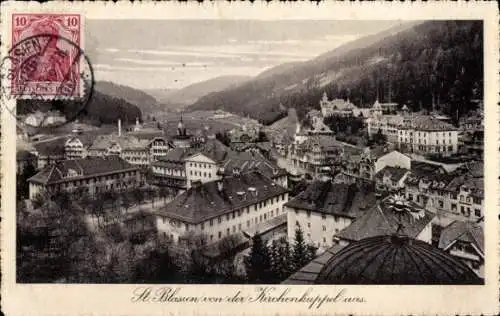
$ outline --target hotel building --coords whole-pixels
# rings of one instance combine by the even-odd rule
[[[64,160],[57,163],[48,165],[28,180],[29,184],[29,198],[33,199],[42,191],[52,192],[63,191],[72,192],[80,188],[85,189],[90,195],[109,190],[125,190],[139,186],[144,183],[144,178],[139,168],[116,156],[89,158],[71,160]]]
[[[205,235],[209,243],[220,241],[224,237],[239,233],[252,232],[257,225],[271,220],[283,214],[283,204],[288,201],[288,193],[286,189],[278,185],[268,178],[257,172],[242,174],[235,171],[234,175],[214,181],[204,183],[197,181],[185,192],[181,194],[164,207],[157,211],[157,227],[159,235],[170,239],[176,243],[182,242],[185,237],[191,235]],[[253,233],[247,233],[250,237]]]

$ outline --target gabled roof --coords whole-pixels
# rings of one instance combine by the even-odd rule
[[[484,237],[483,228],[479,225],[474,223],[463,221],[454,221],[447,226],[443,228],[440,238],[439,243],[439,248],[446,250],[450,247],[457,241],[459,241],[472,244],[478,250],[480,255],[484,257]]]
[[[286,175],[287,173],[285,169],[280,168],[271,162],[267,159],[261,154],[257,152],[241,152],[231,156],[223,165],[225,174],[230,176],[235,168],[240,169],[240,173],[245,173],[254,171],[258,171],[265,176],[272,179],[277,177]]]
[[[389,175],[392,181],[396,181],[397,182],[401,180],[404,176],[406,174],[410,172],[409,170],[402,168],[393,167],[389,166],[387,166],[383,168],[383,169],[376,173],[375,178],[378,179],[383,179],[383,178],[387,173]]]
[[[326,214],[342,216],[350,218],[356,218],[368,210],[376,202],[376,198],[373,192],[362,191],[354,184],[349,185],[347,184],[332,183],[331,181],[315,181],[303,192],[296,197],[285,204],[288,207]]]
[[[33,145],[33,146],[38,153],[39,156],[53,156],[64,155],[65,150],[64,146],[65,142],[65,138],[60,138],[53,140],[49,141],[45,141],[39,142]]]
[[[132,165],[126,161],[116,156],[104,157],[106,158],[96,157],[90,157],[82,159],[66,160],[53,164],[47,166],[27,181],[42,184],[48,184],[67,181],[72,181],[78,179],[85,178],[98,175],[107,174],[128,170],[138,170],[139,168]],[[75,176],[67,177],[71,170],[77,172]]]
[[[238,209],[242,211],[244,207],[255,204],[287,192],[285,188],[275,184],[268,178],[256,172],[246,174],[242,174],[238,176],[226,177],[222,179],[222,190],[218,189],[218,181],[197,184],[178,196],[164,207],[157,211],[157,215],[177,219],[189,223],[196,224]]]
[[[425,227],[431,222],[435,215],[412,202],[408,201],[405,203],[416,213],[405,211],[401,212],[397,212],[390,208],[390,204],[386,198],[357,219],[350,225],[336,235],[338,238],[355,241],[375,236],[384,235],[391,235],[395,233],[400,229],[399,233],[403,234],[411,238],[416,238]]]

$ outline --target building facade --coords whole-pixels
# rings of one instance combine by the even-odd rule
[[[283,214],[283,204],[288,201],[288,191],[257,172],[253,173],[241,174],[223,178],[220,180],[203,183],[199,181],[177,197],[171,202],[157,212],[157,223],[158,233],[163,237],[171,239],[175,243],[182,242],[188,235],[204,235],[209,243],[216,242],[227,236],[252,230],[257,225],[271,220]]]
[[[78,189],[82,189],[92,196],[101,192],[110,190],[117,191],[127,190],[144,184],[144,178],[138,167],[132,165],[119,157],[110,156],[102,158],[90,158],[71,160],[64,160],[58,163],[48,165],[28,180],[29,184],[29,198],[33,199],[39,194],[44,191],[49,192],[55,192],[62,191],[73,192]]]
[[[315,181],[303,192],[284,205],[287,213],[287,226],[288,238],[290,242],[294,241],[296,228],[300,228],[303,232],[305,240],[317,246],[320,252],[332,246],[336,242],[335,235],[348,226],[359,216],[377,202],[373,192],[363,191],[353,184],[335,184],[329,181]]]

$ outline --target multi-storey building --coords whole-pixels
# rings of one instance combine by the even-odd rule
[[[337,99],[329,100],[326,92],[325,91],[320,102],[321,113],[323,117],[334,116],[344,117],[355,116],[360,116],[360,114],[365,117],[369,116],[370,109],[361,109],[359,108],[348,100],[341,99]]]
[[[302,229],[305,239],[319,248],[321,251],[332,246],[335,242],[334,235],[348,226],[359,216],[377,202],[374,193],[362,190],[353,184],[334,184],[329,181],[315,181],[303,192],[284,205],[287,215],[288,229],[288,237],[290,241],[294,240],[295,232],[298,227]]]
[[[387,137],[387,142],[397,143],[399,134],[399,128],[409,121],[406,119],[404,115],[397,114],[395,115],[382,115],[382,108],[379,103],[376,102],[372,110],[371,116],[366,120],[367,124],[367,129],[369,137],[372,137],[379,132]]]
[[[386,147],[384,146],[371,149],[360,150],[351,150],[348,155],[346,155],[345,163],[342,170],[341,179],[343,182],[352,183],[359,181],[372,181],[377,173],[386,167],[400,168],[409,170],[411,166],[411,158],[395,150],[391,151]]]
[[[425,115],[410,116],[411,118],[408,125],[401,126],[398,131],[398,147],[403,150],[421,154],[428,154],[451,155],[457,153],[458,149],[458,129],[448,123],[439,120],[431,116]]]
[[[474,271],[479,277],[484,278],[484,237],[483,228],[480,223],[476,223],[457,221],[453,221],[441,231],[439,242],[439,248],[462,261]]]
[[[165,156],[170,149],[170,147],[166,139],[160,137],[156,137],[151,140],[145,139],[139,139],[133,136],[125,135],[121,136],[112,134],[110,135],[103,135],[97,136],[88,149],[88,155],[92,157],[102,157],[112,155],[117,155],[121,157],[132,164],[145,167],[160,157]]]
[[[285,170],[277,167],[259,153],[255,152],[234,152],[215,139],[210,139],[199,147],[186,149],[180,148],[176,148],[171,151],[164,157],[152,164],[152,168],[153,174],[158,184],[169,186],[177,192],[181,192],[191,187],[192,183],[200,181],[203,183],[221,179],[225,175],[231,175],[233,169],[238,169],[242,174],[256,170],[260,172],[282,186],[287,187],[287,176]]]
[[[99,157],[70,160],[64,160],[47,166],[40,171],[28,180],[29,184],[29,198],[34,199],[41,191],[52,192],[62,191],[73,192],[80,188],[86,190],[90,195],[109,190],[125,190],[143,185],[144,181],[143,176],[139,168],[116,156],[111,156],[107,157]]]
[[[203,183],[199,181],[193,183],[190,188],[164,207],[157,211],[157,227],[159,235],[171,239],[174,243],[182,242],[185,237],[191,235],[204,235],[209,243],[216,242],[227,236],[251,230],[257,225],[271,220],[279,216],[284,215],[283,206],[288,200],[288,193],[286,189],[276,184],[266,177],[257,172],[242,174],[236,173],[232,176],[223,178],[219,180]]]
[[[444,213],[450,216],[454,216],[462,220],[476,221],[484,216],[483,210],[484,198],[484,182],[482,164],[480,163],[469,166],[466,171],[462,170],[448,174],[442,167],[419,162],[413,162],[411,172],[407,177],[405,183],[405,193],[407,198],[432,211]]]
[[[334,165],[344,153],[344,148],[345,144],[337,141],[334,136],[319,135],[304,137],[297,133],[295,142],[291,147],[289,158],[295,168],[298,168],[305,172],[314,176],[320,173],[322,168]]]

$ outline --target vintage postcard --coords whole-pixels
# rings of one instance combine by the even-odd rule
[[[6,315],[324,315],[497,314],[499,310],[499,90],[498,8],[492,3],[230,3],[30,3],[2,2],[1,19],[1,309]]]

